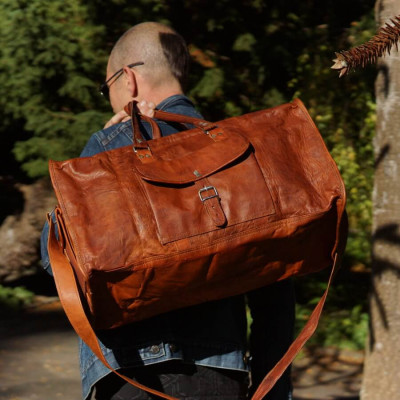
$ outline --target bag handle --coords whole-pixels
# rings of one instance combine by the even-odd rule
[[[206,132],[217,127],[215,123],[210,122],[203,119],[171,113],[155,109],[153,118],[148,117],[140,113],[137,107],[137,101],[132,101],[124,107],[125,112],[131,116],[133,135],[133,141],[135,150],[148,149],[139,127],[139,122],[138,118],[142,119],[150,123],[152,130],[152,135],[153,139],[159,138],[162,136],[159,128],[154,119],[158,119],[162,121],[170,122],[174,122],[182,125],[189,124],[193,125],[197,128],[199,128]]]
[[[144,115],[140,113],[137,107],[137,101],[133,101],[124,107],[125,112],[131,116],[131,121],[133,134],[133,138],[134,149],[146,149],[147,145],[143,144],[147,141],[143,137],[140,130],[139,123],[139,117],[149,123],[151,127],[152,133],[152,138],[154,139],[161,138],[161,132],[159,127],[155,121],[151,118]]]
[[[97,357],[102,361],[105,366],[129,383],[145,391],[170,400],[178,400],[178,399],[143,385],[125,376],[110,366],[103,354],[96,335],[85,313],[72,265],[70,263],[55,235],[55,225],[50,215],[48,215],[49,230],[48,249],[50,259],[54,278],[61,303],[70,322],[75,331],[90,348]],[[289,366],[311,336],[316,330],[329,289],[333,278],[338,268],[338,254],[336,253],[334,257],[334,261],[327,287],[325,291],[312,313],[309,319],[298,336],[281,359],[269,373],[265,377],[252,397],[252,400],[262,400]]]
[[[203,129],[201,130],[207,131],[217,127],[216,123],[212,122],[199,118],[187,116],[181,114],[177,114],[164,111],[155,109],[154,114],[154,118],[168,122],[175,122],[183,124],[191,124],[198,128]]]

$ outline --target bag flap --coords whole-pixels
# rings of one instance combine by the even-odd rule
[[[167,154],[154,154],[155,161],[147,163],[136,162],[136,167],[137,171],[142,178],[148,181],[173,184],[187,184],[203,178],[225,167],[236,160],[244,154],[251,144],[242,136],[232,132],[232,134],[228,134],[226,139],[214,142],[210,137],[210,144],[194,151],[189,151],[179,157],[171,159],[171,156]],[[194,138],[185,138],[185,140],[196,139]]]

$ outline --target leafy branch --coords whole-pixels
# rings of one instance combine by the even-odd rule
[[[335,52],[336,58],[333,60],[334,64],[331,68],[339,71],[339,77],[349,73],[349,71],[361,66],[363,68],[369,63],[375,63],[379,57],[383,57],[386,53],[390,54],[391,49],[395,45],[398,51],[398,43],[400,36],[400,16],[397,16],[390,20],[393,25],[387,23],[378,30],[377,34],[365,43],[346,51]]]

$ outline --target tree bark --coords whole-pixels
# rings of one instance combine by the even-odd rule
[[[376,84],[377,114],[377,126],[374,142],[375,160],[376,164],[373,197],[372,267],[372,285],[370,295],[370,325],[369,340],[366,347],[366,357],[361,394],[361,400],[396,399],[400,397],[400,245],[400,53],[394,49],[389,54],[379,61]],[[377,0],[376,5],[376,16],[381,27],[388,19],[400,14],[400,0]]]

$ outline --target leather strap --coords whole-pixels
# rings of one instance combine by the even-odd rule
[[[216,188],[210,184],[210,183],[206,177],[204,180],[204,187],[200,188],[199,192],[199,196],[209,216],[213,222],[217,227],[222,227],[226,225],[227,221],[224,211],[221,205],[219,196]]]
[[[93,352],[104,364],[108,368],[129,383],[145,391],[170,400],[178,400],[178,399],[155,390],[141,384],[125,376],[110,366],[103,354],[95,333],[85,313],[82,303],[73,268],[67,258],[59,244],[55,234],[55,227],[52,218],[48,216],[49,229],[48,250],[54,278],[59,296],[65,312],[71,324],[77,333],[86,344],[90,347]],[[333,278],[338,266],[338,256],[336,252],[332,271],[325,292],[319,301],[306,324],[280,361],[276,365],[265,377],[254,394],[251,400],[262,400],[281,376],[316,330],[321,313]]]
[[[216,123],[207,121],[202,119],[179,114],[172,113],[160,110],[154,110],[154,118],[165,121],[170,122],[175,122],[183,124],[191,124],[197,127],[206,131],[210,130],[217,127]]]
[[[136,101],[132,101],[123,108],[132,118],[133,125],[136,122],[133,120],[139,116],[149,122],[152,126],[153,130],[157,130],[153,138],[162,137],[159,134],[159,129],[156,128],[157,124],[155,123],[154,119],[156,119],[168,122],[174,122],[180,124],[190,124],[196,127],[206,131],[210,130],[217,127],[216,123],[204,120],[200,118],[192,117],[180,114],[177,114],[155,109],[153,118],[147,117],[139,112]],[[141,137],[138,137],[140,144]]]
[[[265,377],[254,394],[251,400],[262,400],[264,397],[272,388],[288,367],[293,361],[305,344],[314,333],[317,327],[328,292],[334,276],[337,270],[338,260],[338,256],[336,252],[333,265],[326,289],[323,295],[314,309],[311,315],[302,330],[281,359],[269,373]]]
[[[143,148],[143,147],[147,148],[147,144],[143,145],[144,142],[146,142],[142,135],[139,127],[139,123],[138,119],[139,117],[149,123],[153,132],[151,134],[153,139],[161,138],[161,132],[159,127],[155,121],[151,118],[144,115],[140,114],[137,108],[137,102],[133,101],[124,107],[125,112],[131,116],[132,129],[133,133],[133,138],[134,147],[138,149]]]
[[[222,131],[215,133],[209,133],[210,130],[217,128],[217,124],[202,119],[178,114],[171,113],[159,110],[154,110],[154,118],[148,117],[140,113],[137,107],[137,101],[133,100],[124,107],[126,113],[131,116],[131,120],[133,135],[132,139],[134,152],[142,163],[147,163],[152,162],[153,156],[150,147],[147,142],[142,136],[139,125],[139,119],[142,119],[150,124],[152,131],[152,138],[155,139],[161,138],[161,132],[159,127],[155,120],[156,119],[177,124],[184,129],[188,129],[187,124],[192,125],[204,131],[212,140],[217,141],[224,139]]]
[[[103,362],[106,367],[131,384],[145,391],[170,400],[178,400],[178,399],[143,385],[125,376],[110,366],[103,354],[95,333],[84,311],[72,266],[71,266],[58,243],[55,234],[55,227],[52,218],[48,216],[49,229],[48,250],[52,266],[52,270],[60,300],[66,314],[71,324],[77,333],[81,338],[91,349],[96,356]]]

